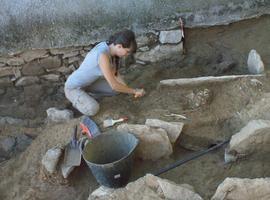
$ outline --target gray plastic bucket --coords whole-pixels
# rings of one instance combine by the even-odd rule
[[[113,188],[121,187],[127,184],[130,177],[133,164],[134,156],[134,152],[139,142],[137,138],[133,135],[129,133],[110,132],[110,133],[101,134],[88,142],[85,146],[82,153],[84,159],[91,170],[97,181],[102,185]]]

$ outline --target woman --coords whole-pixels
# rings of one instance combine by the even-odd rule
[[[99,43],[89,52],[80,66],[80,67],[69,76],[65,84],[65,94],[67,98],[73,105],[78,110],[85,115],[92,116],[96,114],[99,110],[99,103],[94,99],[103,96],[111,96],[115,95],[119,92],[129,94],[133,94],[135,98],[142,97],[145,93],[144,89],[134,89],[127,86],[121,78],[118,72],[119,58],[123,57],[136,52],[137,46],[134,33],[129,30],[125,30],[110,36],[108,41]],[[90,94],[86,93],[83,89],[89,85]]]

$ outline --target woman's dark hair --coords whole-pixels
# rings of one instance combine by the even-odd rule
[[[116,33],[115,34],[110,36],[108,41],[107,42],[108,45],[113,44],[115,45],[120,44],[125,48],[130,48],[131,52],[131,53],[135,53],[137,49],[137,45],[134,32],[130,30],[127,29]]]
[[[130,30],[126,29],[125,30],[118,32],[113,35],[111,35],[107,41],[107,43],[108,45],[113,44],[115,45],[120,44],[125,48],[130,48],[130,52],[132,53],[136,53],[137,47],[137,45],[134,32]],[[116,71],[115,75],[117,76],[118,72],[118,70],[120,63],[119,57],[115,56],[113,58],[113,62],[114,62],[116,67]]]

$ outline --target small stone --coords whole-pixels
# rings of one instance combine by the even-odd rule
[[[138,50],[142,52],[145,52],[150,50],[151,49],[147,46],[142,46],[144,47],[140,47]]]
[[[23,86],[31,85],[39,82],[39,78],[35,76],[25,76],[27,77],[22,77],[17,81],[15,85],[16,87]]]
[[[47,116],[50,121],[57,122],[62,122],[67,121],[73,118],[73,113],[72,111],[67,109],[61,110],[58,109],[53,107],[54,108],[51,108],[47,109]]]
[[[8,137],[10,136],[6,137],[0,140],[0,149],[4,150],[6,153],[10,153],[14,148],[16,143],[16,141],[14,137]]]
[[[42,160],[42,164],[49,173],[54,173],[56,170],[57,165],[61,155],[62,155],[62,149],[58,147],[54,147],[54,148],[48,150],[44,156],[43,156]]]
[[[184,123],[180,122],[168,122],[157,119],[146,119],[146,120],[145,124],[151,127],[156,127],[164,129],[167,133],[171,143],[174,143],[176,141],[180,134],[184,125]]]
[[[264,64],[261,59],[260,55],[255,51],[257,50],[252,49],[249,54],[248,57],[248,62],[247,60],[248,65],[248,69],[250,73],[255,74],[260,74],[264,72]]]
[[[60,79],[60,75],[54,74],[46,74],[48,75],[44,75],[40,77],[46,80],[54,82],[58,82]]]

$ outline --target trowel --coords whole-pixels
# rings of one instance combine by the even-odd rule
[[[63,165],[66,166],[79,166],[81,162],[81,158],[80,145],[77,136],[77,124],[74,129],[74,133],[73,133],[71,141],[69,142],[65,148],[64,160]]]
[[[115,120],[110,118],[103,121],[103,126],[106,128],[114,125],[115,123],[127,121],[129,119],[127,117],[123,117]]]

